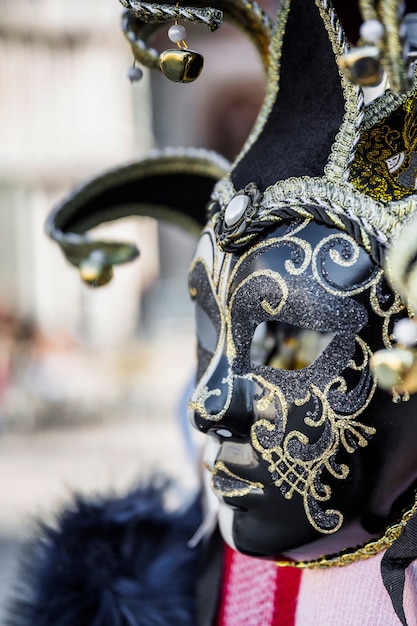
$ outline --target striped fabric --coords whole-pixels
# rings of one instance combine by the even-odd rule
[[[226,548],[222,594],[217,626],[400,626],[400,622],[393,610],[390,599],[383,585],[380,573],[380,563],[383,553],[371,559],[344,567],[321,570],[297,570],[293,568],[277,568],[274,563],[245,556]],[[417,565],[413,563],[407,571],[404,598],[405,610],[409,626],[417,626]]]
[[[293,568],[279,568],[272,562],[244,556],[226,547],[224,574],[224,578],[218,626],[295,626],[296,601],[298,596],[301,572]]]

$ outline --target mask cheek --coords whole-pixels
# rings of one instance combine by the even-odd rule
[[[306,518],[314,530],[321,534],[333,534],[339,530],[344,521],[343,502],[337,500],[338,489],[346,479],[355,480],[354,474],[358,459],[358,449],[366,448],[376,431],[369,423],[364,413],[371,402],[375,391],[375,382],[369,370],[369,347],[357,337],[354,342],[357,348],[346,369],[341,371],[334,370],[325,376],[319,363],[314,364],[318,373],[307,372],[308,376],[303,385],[297,383],[297,376],[302,381],[307,371],[279,372],[284,385],[275,385],[259,378],[259,387],[263,389],[258,398],[257,420],[252,429],[252,444],[266,464],[272,480],[277,490],[285,500],[302,499]],[[304,394],[297,394],[304,386]],[[268,419],[262,417],[269,411]],[[335,501],[339,502],[338,507],[333,506]],[[291,394],[291,401],[286,396]]]

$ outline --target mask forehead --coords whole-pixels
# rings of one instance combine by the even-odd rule
[[[366,323],[370,297],[377,300],[377,286],[382,282],[382,271],[371,262],[368,256],[349,235],[307,222],[280,227],[272,234],[240,255],[224,254],[215,244],[211,230],[205,231],[200,241],[190,273],[190,291],[199,308],[203,309],[215,328],[218,340],[223,329],[223,335],[228,334],[228,341],[221,349],[225,349],[231,360],[236,360],[237,355],[248,356],[247,350],[256,327],[267,320],[281,321],[313,331],[355,335]],[[307,227],[308,231],[307,240],[304,233]]]

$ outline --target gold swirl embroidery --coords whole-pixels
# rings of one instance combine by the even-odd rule
[[[384,272],[380,270],[374,273],[360,284],[348,289],[332,285],[325,275],[323,267],[325,260],[327,254],[332,262],[342,267],[352,267],[356,264],[359,257],[360,247],[350,236],[344,233],[339,233],[330,235],[322,239],[313,252],[312,261],[312,266],[313,274],[317,282],[328,292],[334,295],[342,297],[357,295],[365,291],[380,281]],[[334,247],[337,245],[344,247],[341,252]]]
[[[373,310],[379,317],[383,318],[382,337],[385,348],[389,349],[393,347],[392,334],[393,316],[399,313],[405,309],[405,306],[401,298],[398,294],[395,293],[391,303],[385,311],[383,307],[381,294],[379,293],[381,286],[381,280],[377,283],[374,283],[371,288],[370,299],[370,303]]]
[[[403,306],[397,295],[387,302],[381,287],[384,273],[379,269],[360,284],[345,288],[333,286],[330,276],[317,268],[326,257],[341,267],[353,267],[360,259],[360,248],[352,238],[342,233],[328,235],[313,248],[311,244],[300,237],[303,229],[297,228],[297,238],[287,234],[262,241],[236,259],[234,265],[225,264],[214,288],[219,299],[219,285],[222,285],[222,323],[221,337],[214,358],[202,380],[197,401],[190,404],[191,409],[197,410],[203,419],[220,422],[230,406],[235,380],[239,378],[253,382],[257,391],[254,400],[258,418],[251,430],[251,443],[266,463],[276,486],[287,500],[297,495],[302,498],[305,514],[312,527],[320,533],[329,534],[336,532],[344,522],[341,511],[321,507],[332,497],[331,487],[326,483],[326,476],[344,481],[350,471],[349,464],[336,462],[341,450],[350,455],[360,447],[365,447],[376,431],[373,427],[363,423],[360,418],[373,398],[377,383],[368,370],[371,350],[365,341],[358,336],[354,339],[359,349],[356,356],[347,363],[347,368],[360,374],[361,380],[356,387],[349,389],[345,377],[339,374],[333,376],[322,389],[312,382],[303,398],[295,399],[294,404],[299,407],[306,406],[305,424],[311,428],[321,429],[320,434],[321,447],[311,443],[306,435],[297,430],[286,432],[289,421],[289,406],[283,390],[279,386],[252,372],[239,377],[234,371],[234,361],[238,352],[232,334],[232,308],[241,289],[258,276],[267,276],[279,285],[280,299],[275,306],[264,300],[259,304],[272,318],[281,311],[288,298],[289,288],[281,274],[268,269],[259,270],[245,277],[230,297],[228,295],[242,267],[250,258],[275,247],[301,250],[295,266],[285,265],[289,275],[300,274],[310,267],[316,281],[330,294],[343,298],[369,291],[370,308],[381,319],[385,341],[391,319]],[[204,382],[209,379],[217,360],[223,355],[227,356],[228,373],[221,381],[223,387],[210,390]],[[224,402],[218,414],[212,416],[205,407],[210,397],[224,395]],[[357,410],[347,415],[341,413],[337,407],[349,393],[355,399]]]
[[[343,514],[335,509],[322,510],[318,505],[329,500],[332,494],[330,487],[323,483],[323,471],[337,479],[342,480],[348,476],[350,470],[346,464],[337,464],[336,457],[341,447],[351,455],[359,447],[366,447],[369,439],[376,433],[376,429],[360,422],[356,419],[364,412],[372,399],[376,388],[376,381],[372,381],[367,397],[358,411],[349,415],[339,415],[332,407],[329,400],[329,393],[337,384],[339,394],[347,392],[346,381],[340,377],[334,377],[322,391],[315,385],[310,385],[310,392],[304,399],[294,402],[298,406],[302,406],[313,400],[317,405],[315,414],[306,410],[305,424],[311,427],[318,428],[328,424],[328,441],[324,448],[315,454],[311,451],[312,447],[306,435],[294,429],[283,436],[287,420],[288,408],[283,394],[278,397],[280,408],[274,423],[265,419],[257,421],[252,428],[251,436],[252,444],[266,462],[277,487],[281,489],[286,499],[291,499],[296,493],[302,497],[306,516],[313,528],[323,534],[331,534],[339,530],[343,522]],[[254,380],[269,392],[262,397],[263,403],[262,407],[265,411],[267,402],[275,402],[277,398],[277,390],[260,376],[253,376]],[[363,371],[367,367],[370,352],[365,342],[358,338],[358,342],[363,352],[361,364],[354,364],[355,371]],[[274,445],[265,446],[268,436]],[[323,434],[321,439],[326,443]]]

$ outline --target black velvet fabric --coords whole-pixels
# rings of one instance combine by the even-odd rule
[[[54,226],[65,232],[73,232],[78,233],[94,227],[105,221],[121,218],[130,215],[143,214],[143,207],[149,207],[145,214],[152,216],[152,206],[162,206],[181,216],[187,216],[198,225],[203,226],[206,220],[206,206],[210,198],[212,189],[216,181],[212,177],[177,173],[134,178],[124,177],[121,167],[119,181],[115,177],[109,182],[103,179],[103,188],[99,185],[101,176],[85,186],[87,190],[91,187],[90,195],[83,194],[81,200],[77,200],[78,196],[74,193],[74,199],[64,211],[57,212],[54,221]]]
[[[233,171],[232,179],[236,189],[242,188],[249,182],[253,181],[263,190],[278,180],[301,176],[322,176],[344,113],[344,100],[338,70],[327,34],[315,3],[304,0],[293,0],[284,38],[281,73],[280,88],[274,107],[258,140]]]
[[[7,619],[8,626],[196,626],[196,589],[201,553],[199,548],[190,549],[187,544],[201,521],[200,503],[198,499],[186,509],[173,513],[167,511],[164,505],[168,481],[154,481],[149,485],[138,489],[124,497],[97,500],[78,497],[71,506],[61,514],[55,527],[41,525],[36,539],[26,550],[19,578],[19,585]]]

